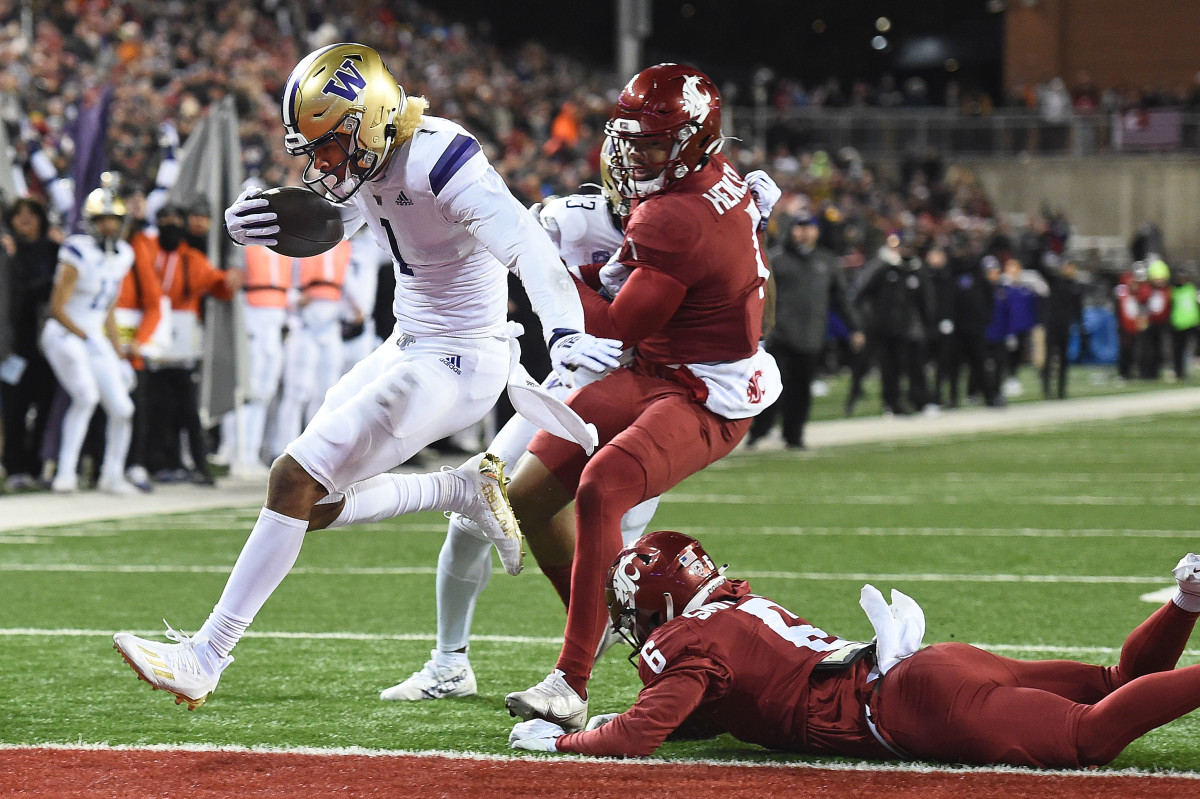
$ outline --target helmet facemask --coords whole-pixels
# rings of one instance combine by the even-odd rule
[[[362,109],[356,109],[343,116],[336,127],[311,142],[297,143],[302,137],[289,132],[285,137],[285,148],[290,155],[297,156],[307,155],[309,160],[300,180],[313,191],[339,204],[347,201],[367,182],[375,177],[383,166],[384,160],[375,152],[363,145],[358,136],[362,113]],[[337,143],[342,153],[342,158],[325,172],[315,165],[317,151],[330,142]],[[384,145],[385,151],[391,149],[393,134]]]

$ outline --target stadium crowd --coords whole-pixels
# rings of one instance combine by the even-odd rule
[[[173,331],[192,330],[204,295],[231,300],[243,283],[257,288],[255,276],[219,273],[206,259],[208,207],[161,205],[176,153],[215,102],[235,98],[245,173],[260,186],[296,185],[301,163],[283,153],[279,107],[283,81],[304,52],[336,40],[366,40],[376,46],[410,95],[430,98],[433,113],[460,121],[480,139],[488,158],[525,206],[599,180],[601,132],[620,87],[617,79],[532,42],[508,52],[487,37],[411,1],[379,5],[353,0],[331,14],[322,3],[125,2],[118,4],[58,1],[40,5],[32,21],[12,1],[0,2],[0,115],[11,149],[11,196],[5,196],[2,285],[10,307],[0,322],[0,378],[7,491],[49,486],[61,454],[61,421],[77,397],[59,385],[38,336],[51,305],[61,244],[79,210],[71,174],[80,158],[78,124],[88,111],[107,102],[106,164],[119,178],[121,238],[131,242],[136,264],[117,304],[135,312],[121,356],[137,372],[127,480],[109,482],[122,492],[151,488],[151,478],[209,483],[207,442],[195,409],[196,348],[170,363],[155,356],[151,318],[171,317]],[[1135,242],[1135,266],[1115,282],[1089,263],[1074,263],[1065,214],[1048,210],[1017,225],[997,211],[969,170],[944,164],[934,153],[914,153],[891,179],[849,148],[835,153],[780,148],[765,152],[731,139],[724,151],[742,172],[765,168],[785,192],[767,231],[772,258],[810,259],[814,247],[836,263],[836,280],[854,311],[832,314],[807,381],[844,367],[853,375],[847,415],[860,403],[862,379],[878,367],[884,413],[930,412],[973,400],[999,407],[1020,389],[1017,372],[1028,364],[1041,368],[1045,396],[1065,397],[1068,361],[1117,360],[1121,378],[1157,378],[1170,351],[1174,377],[1184,377],[1198,322],[1194,271],[1167,265],[1161,240]],[[343,291],[336,315],[348,340],[386,336],[389,312],[370,315],[391,274],[370,244],[335,266]],[[885,83],[854,88],[849,100],[827,86],[820,103],[920,104],[920,86]],[[1081,336],[1088,306],[1111,307],[1119,324],[1119,357],[1098,352],[1102,330]],[[277,379],[250,393],[258,404],[308,401],[320,385],[289,389]],[[298,284],[281,286],[293,333],[304,323],[299,310],[314,300]],[[255,474],[281,445],[269,440],[252,451],[223,455]],[[813,95],[780,78],[772,102],[777,108],[813,103]],[[164,285],[172,252],[194,267],[172,287]],[[104,436],[96,421],[83,460],[100,463]],[[816,245],[797,243],[792,228],[815,225]],[[767,344],[777,354],[796,344],[776,335]],[[802,435],[786,435],[788,445],[803,446]],[[177,446],[186,429],[190,454]],[[514,314],[526,302],[514,293]],[[781,304],[778,318],[796,311]],[[74,475],[58,486],[71,491]]]

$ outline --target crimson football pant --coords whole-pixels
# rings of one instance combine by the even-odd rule
[[[1200,707],[1200,665],[1174,669],[1199,616],[1167,603],[1128,636],[1116,666],[1104,667],[1064,660],[1020,661],[1002,657],[965,644],[947,643],[927,647],[899,664],[882,679],[874,705],[876,725],[888,740],[910,757],[937,761],[1063,768],[1106,764],[1139,736]]]
[[[577,537],[564,642],[556,668],[563,670],[573,688],[581,691],[591,673],[595,653],[609,620],[604,598],[604,583],[608,570],[622,546],[621,516],[645,499],[657,496],[732,451],[748,430],[751,419],[729,420],[716,415],[692,399],[688,390],[674,381],[642,375],[625,367],[577,391],[566,402],[583,418],[596,425],[601,445],[590,460],[577,444],[540,431],[528,448],[567,489],[574,493]]]

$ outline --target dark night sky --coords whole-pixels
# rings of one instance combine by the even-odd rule
[[[913,74],[923,75],[935,90],[946,79],[945,58],[956,58],[960,66],[956,76],[962,84],[975,83],[998,97],[1002,78],[1003,14],[988,10],[1001,4],[985,0],[717,0],[652,0],[653,16],[652,32],[646,43],[646,64],[669,60],[693,63],[719,80],[744,79],[757,67],[767,65],[780,75],[794,76],[809,82],[834,74],[847,82],[860,77],[874,82],[886,70],[901,79]],[[534,37],[604,69],[613,67],[615,0],[573,1],[440,0],[434,5],[442,15],[473,25],[481,19],[489,20],[495,39],[502,47]],[[883,15],[891,20],[887,50],[872,49],[871,39],[879,34],[875,21]],[[824,23],[824,32],[814,32],[815,21]]]

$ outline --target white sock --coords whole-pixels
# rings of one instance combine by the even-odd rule
[[[107,418],[105,447],[102,474],[109,479],[123,480],[124,472],[124,466],[130,445],[132,433],[132,416],[118,416],[110,414]]]
[[[454,516],[452,520],[443,546],[439,554],[436,581],[437,619],[437,650],[441,653],[451,653],[468,645],[473,616],[477,601],[487,584],[492,570],[492,543],[463,528],[460,517]]]
[[[97,403],[85,404],[72,401],[63,417],[60,439],[60,448],[57,474],[75,476],[78,469],[78,461],[91,418]]]
[[[432,510],[455,510],[466,502],[466,481],[452,471],[420,474],[382,474],[353,484],[345,490],[345,503],[337,518],[328,527],[332,529],[358,523],[376,522],[411,513]]]
[[[265,602],[286,576],[299,555],[308,521],[285,516],[264,507],[231,572],[223,592],[213,612],[194,637],[207,641],[207,645],[218,658],[227,656]]]
[[[1200,595],[1185,592],[1178,589],[1172,600],[1175,605],[1188,612],[1200,612]]]

